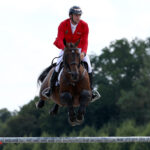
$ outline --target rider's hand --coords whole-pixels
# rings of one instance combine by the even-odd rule
[[[85,56],[85,53],[83,51],[80,55],[80,56],[81,62]]]

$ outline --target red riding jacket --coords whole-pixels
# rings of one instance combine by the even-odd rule
[[[60,24],[58,28],[58,32],[56,40],[54,41],[54,45],[60,49],[64,50],[64,46],[65,48],[63,41],[65,38],[66,42],[71,43],[71,42],[73,43],[77,42],[80,38],[80,44],[79,42],[78,48],[81,48],[81,52],[84,52],[86,55],[88,44],[88,35],[89,31],[88,24],[82,20],[80,20],[78,24],[74,33],[73,35],[72,33],[70,21],[70,19],[67,19],[60,23]]]

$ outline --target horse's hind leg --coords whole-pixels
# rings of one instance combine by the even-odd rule
[[[72,95],[68,92],[64,92],[60,94],[61,103],[63,104],[67,104],[68,109],[68,113],[69,117],[68,120],[71,125],[74,126],[76,125],[76,116],[73,106],[73,99]]]
[[[77,120],[78,124],[79,124],[83,123],[84,119],[84,115],[86,110],[86,105],[90,102],[91,98],[91,95],[89,91],[87,90],[83,90],[80,95],[79,102],[80,100],[80,104],[77,115]]]
[[[57,104],[56,104],[51,108],[50,112],[50,116],[51,115],[53,116],[57,114],[59,109],[59,105]]]
[[[42,108],[44,106],[45,102],[44,100],[40,99],[39,101],[35,103],[37,109],[40,108]]]
[[[48,100],[48,99],[42,96],[41,91],[40,92],[39,97],[39,101],[35,103],[37,109],[42,108],[44,105],[46,100]]]
[[[53,69],[51,69],[43,81],[40,88],[39,96],[40,100],[36,103],[36,108],[42,108],[44,106],[45,102],[45,101],[49,99],[49,97],[46,97],[44,94],[44,90],[46,90],[49,86],[49,80],[52,73]]]

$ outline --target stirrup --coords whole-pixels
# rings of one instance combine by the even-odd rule
[[[43,96],[48,99],[51,97],[46,95],[49,93],[50,87],[47,88],[45,88],[42,92],[42,96]]]
[[[97,90],[92,90],[92,96],[91,103],[99,99],[101,96]],[[94,96],[94,97],[93,98],[93,96]]]

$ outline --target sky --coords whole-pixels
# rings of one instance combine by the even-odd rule
[[[52,59],[59,54],[60,50],[53,45],[54,40],[56,39],[58,26],[60,22],[68,18],[69,8],[75,5],[80,6],[83,12],[82,19],[88,23],[89,27],[89,39],[88,54],[100,55],[103,48],[109,46],[110,42],[114,41],[117,39],[126,38],[130,41],[136,38],[145,39],[150,36],[150,1],[148,0],[77,0],[12,0],[0,0],[0,109],[6,108],[10,111],[19,111],[22,106],[30,102],[36,96],[38,96],[39,88],[36,82],[41,71],[51,64]]]

